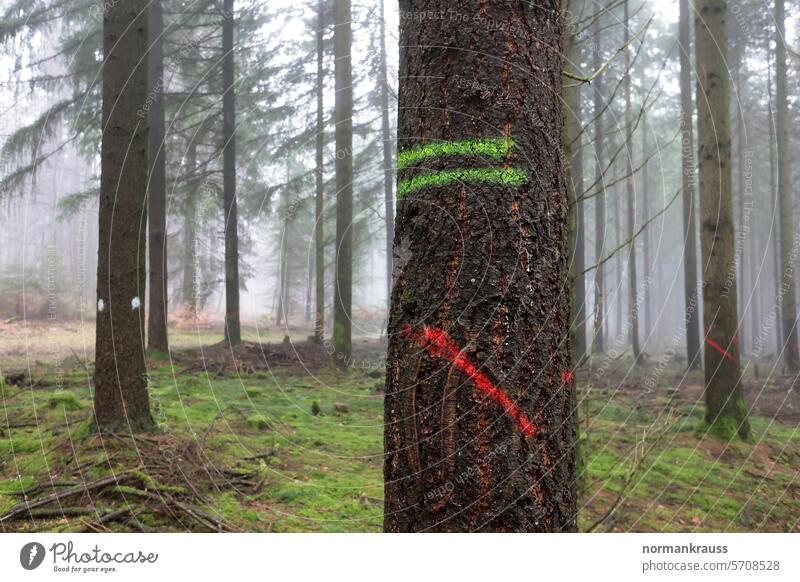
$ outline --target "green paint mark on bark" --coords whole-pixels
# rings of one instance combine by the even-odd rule
[[[401,199],[418,190],[428,187],[446,185],[453,183],[491,183],[512,186],[518,186],[528,181],[528,174],[523,171],[511,168],[503,169],[470,168],[441,171],[436,173],[419,175],[407,180],[403,180],[398,184],[397,197]]]
[[[398,153],[397,168],[402,169],[426,159],[442,156],[453,155],[476,155],[483,156],[497,160],[501,160],[509,154],[515,145],[511,137],[479,139],[434,143],[415,146]]]

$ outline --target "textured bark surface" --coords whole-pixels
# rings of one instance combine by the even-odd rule
[[[400,3],[399,192],[407,192],[398,202],[394,247],[396,280],[392,291],[385,412],[385,531],[572,531],[576,529],[575,444],[571,398],[568,203],[561,157],[561,13],[559,0],[544,2],[433,1],[405,0]],[[420,176],[439,176],[416,190],[403,185]]]
[[[317,342],[322,342],[324,334],[325,308],[325,290],[324,223],[323,213],[324,209],[324,171],[323,162],[324,140],[324,110],[323,106],[324,82],[324,6],[322,0],[320,0],[317,5],[316,60],[317,58],[316,97],[315,181],[315,227],[314,231],[315,249],[315,314],[314,337]]]
[[[148,58],[149,151],[148,219],[149,280],[150,284],[149,295],[148,328],[147,340],[149,349],[168,351],[167,316],[167,261],[166,216],[165,115],[164,101],[162,36],[163,32],[163,17],[161,0],[154,0],[149,7],[149,47]]]
[[[785,19],[784,0],[775,0],[776,45],[775,60],[776,67],[777,145],[777,180],[780,221],[780,232],[781,306],[783,347],[785,371],[790,374],[796,374],[800,369],[800,353],[798,349],[796,290],[796,263],[799,243],[795,238],[795,226],[793,216],[793,203],[789,143],[789,120],[785,34]]]
[[[102,432],[138,432],[152,429],[154,424],[149,407],[144,337],[145,245],[147,207],[148,155],[148,120],[137,114],[144,106],[147,96],[147,67],[148,27],[147,0],[130,0],[105,6],[103,31],[104,59],[103,72],[103,126],[101,160],[101,189],[99,205],[99,225],[94,407],[96,428]]]
[[[336,267],[333,312],[334,318],[333,343],[336,366],[346,367],[350,361],[352,352],[352,266],[353,171],[352,130],[353,98],[351,48],[352,42],[350,0],[335,0],[334,52],[335,56],[335,95],[336,195]]]
[[[737,434],[743,438],[748,437],[749,429],[741,385],[737,311],[737,293],[731,184],[730,85],[727,67],[727,10],[725,0],[703,0],[698,3],[695,23],[696,43],[699,179],[700,184],[702,273],[703,285],[703,312],[705,335],[705,385],[706,419],[712,430],[726,436]]]
[[[595,180],[598,191],[595,197],[595,263],[605,258],[606,248],[606,219],[604,163],[604,119],[603,112],[605,105],[603,94],[603,76],[601,75],[594,81],[594,134]],[[605,351],[605,327],[606,323],[605,286],[605,264],[600,264],[595,270],[594,322],[593,339],[594,349],[601,354]],[[602,34],[600,16],[594,20],[594,38],[598,40],[594,43],[593,56],[593,70],[598,70],[603,63],[599,45]]]
[[[680,73],[682,119],[681,123],[682,135],[682,190],[684,241],[684,302],[686,330],[687,360],[689,369],[696,369],[702,366],[702,360],[699,321],[700,302],[697,257],[697,238],[695,198],[696,178],[694,154],[692,81],[693,72],[691,67],[690,56],[691,52],[689,0],[680,0],[679,13]]]
[[[224,0],[222,33],[223,63],[222,74],[223,82],[223,179],[224,234],[225,250],[225,303],[226,307],[225,324],[225,338],[232,346],[241,343],[239,288],[238,217],[236,194],[235,90],[234,85],[235,72],[234,49],[234,0]]]

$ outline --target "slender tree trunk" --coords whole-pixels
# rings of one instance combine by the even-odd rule
[[[233,346],[241,343],[240,309],[239,304],[239,285],[238,216],[236,196],[236,185],[235,92],[234,86],[235,70],[234,37],[234,0],[224,0],[222,32],[223,59],[222,66],[223,88],[223,190],[224,214],[225,264],[225,340]]]
[[[389,116],[389,86],[386,47],[385,30],[386,25],[384,8],[385,0],[380,0],[380,60],[382,127],[384,174],[386,248],[387,264],[386,276],[387,280],[387,306],[391,298],[393,264],[392,243],[394,236],[394,211],[393,174],[394,166],[392,150],[393,142],[390,129]]]
[[[784,338],[784,364],[786,373],[793,375],[800,372],[800,354],[798,346],[795,263],[797,255],[793,214],[791,171],[790,161],[791,157],[788,134],[790,122],[788,104],[784,0],[775,0],[776,46],[775,60],[776,66],[777,136],[777,181],[780,218],[781,292],[780,291],[783,338]]]
[[[283,189],[281,197],[282,198],[281,211],[283,215],[282,220],[280,242],[280,250],[278,270],[279,290],[279,295],[276,316],[276,325],[280,327],[285,320],[287,328],[288,327],[287,308],[287,269],[288,247],[289,217],[289,197],[288,193],[289,175],[288,163],[286,175],[287,187]]]
[[[652,277],[651,236],[651,230],[648,225],[642,233],[643,241],[643,268],[644,284],[642,292],[642,304],[644,313],[645,345],[652,332],[652,311],[651,299]],[[649,176],[647,160],[650,148],[649,139],[649,128],[647,122],[647,117],[645,113],[642,117],[642,158],[643,162],[642,173],[642,220],[645,225],[650,218],[649,191]]]
[[[319,0],[317,6],[317,27],[316,38],[317,64],[316,87],[316,127],[315,160],[316,164],[315,179],[315,226],[314,230],[315,248],[315,317],[314,338],[317,343],[323,342],[325,322],[325,295],[324,290],[325,278],[324,235],[324,172],[323,161],[324,139],[324,109],[323,105],[324,81],[324,7],[323,0]]]
[[[585,253],[584,203],[577,198],[583,193],[583,160],[578,137],[582,129],[581,102],[581,87],[568,79],[563,81],[564,93],[564,117],[563,138],[566,184],[571,205],[571,232],[570,236],[571,248],[572,311],[573,347],[575,362],[582,360],[587,353],[586,324],[586,308]],[[568,55],[571,62],[567,66],[573,70],[580,61],[580,55],[575,43],[574,31],[565,27],[563,54]]]
[[[691,49],[689,0],[680,0],[679,38],[680,46],[680,62],[682,152],[682,192],[684,239],[683,259],[684,267],[684,301],[686,332],[687,360],[689,369],[699,369],[702,365],[702,359],[698,317],[700,297],[697,257],[697,237],[695,195],[696,181],[693,130],[693,112],[692,83],[693,73],[690,60]]]
[[[775,292],[774,296],[777,322],[774,326],[776,335],[776,357],[780,360],[780,354],[783,344],[782,319],[780,311],[781,307],[778,297],[780,292],[781,283],[780,268],[780,250],[779,246],[780,234],[780,224],[777,192],[775,142],[775,121],[773,111],[773,99],[771,73],[772,66],[771,52],[768,39],[767,44],[767,74],[769,129],[770,183],[770,193],[773,204],[770,237],[772,248],[774,283]]]
[[[353,207],[352,190],[353,168],[352,133],[353,97],[351,49],[352,44],[350,0],[335,0],[335,20],[334,41],[335,63],[335,110],[336,178],[337,199],[336,212],[336,284],[334,292],[334,324],[333,343],[336,365],[345,368],[350,362],[352,351],[352,271]]]
[[[570,307],[568,275],[568,202],[561,157],[561,13],[559,0],[532,3],[484,3],[482,16],[499,25],[490,32],[478,24],[445,19],[431,26],[416,19],[400,19],[400,86],[399,101],[398,208],[395,239],[397,278],[392,291],[385,411],[385,487],[384,530],[391,532],[424,531],[572,531],[576,530],[575,453],[570,362]],[[402,0],[401,13],[428,11],[467,14],[475,8],[472,0]],[[498,90],[492,96],[459,85],[458,78],[467,76]],[[437,90],[431,91],[430,78],[437,78]]]
[[[307,261],[306,290],[304,320],[306,324],[310,323],[312,318],[311,314],[312,310],[312,293],[314,269],[313,261],[311,256],[309,253]]]
[[[630,71],[631,64],[630,47],[625,50],[625,101],[626,161],[627,219],[627,239],[631,240],[628,256],[629,304],[629,311],[632,349],[635,364],[639,364],[641,359],[641,349],[639,333],[639,307],[636,250],[636,242],[633,238],[636,230],[636,201],[632,159],[633,155],[633,132],[632,85]],[[624,0],[624,45],[628,44],[630,37],[629,0]]]
[[[727,65],[727,8],[725,0],[700,0],[697,5],[695,25],[696,40],[699,174],[701,198],[701,244],[703,275],[703,311],[706,340],[705,351],[705,385],[706,419],[711,431],[725,438],[737,435],[744,439],[749,436],[749,425],[741,385],[739,345],[737,339],[737,294],[731,185],[730,87]]]
[[[196,175],[197,169],[196,144],[193,140],[189,146],[187,154],[187,166],[190,173],[187,177],[187,195],[184,213],[184,223],[183,234],[184,252],[182,283],[182,290],[183,300],[191,315],[197,316],[197,295],[198,291],[196,287],[197,279],[197,236],[196,232],[197,212],[197,179]]]
[[[149,9],[149,29],[150,45],[148,55],[149,74],[148,78],[149,130],[148,237],[149,251],[149,277],[150,283],[148,325],[148,349],[168,351],[167,270],[166,208],[165,114],[163,76],[163,16],[161,0],[153,0]]]
[[[99,242],[98,247],[94,419],[96,429],[101,432],[138,432],[154,429],[154,423],[149,407],[144,328],[145,265],[148,167],[148,126],[146,115],[138,114],[147,97],[148,2],[143,0],[105,4],[103,32],[104,56],[102,90],[103,96],[101,166],[101,189],[99,205]]]
[[[603,79],[601,74],[594,82],[594,129],[595,169],[598,192],[595,198],[595,262],[603,260],[606,250],[606,221],[604,163],[604,129],[602,112],[604,108],[603,89]],[[594,344],[596,351],[602,354],[605,350],[606,301],[605,292],[605,264],[601,264],[595,270],[595,301]],[[602,58],[600,50],[600,40],[602,36],[599,16],[595,18],[594,27],[593,69],[598,70],[602,65]]]

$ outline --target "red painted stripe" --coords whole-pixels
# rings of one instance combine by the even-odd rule
[[[450,338],[445,330],[424,326],[422,333],[417,332],[408,324],[404,324],[402,334],[425,349],[431,356],[444,359],[450,362],[462,371],[471,379],[479,393],[489,397],[503,407],[506,414],[518,423],[523,434],[528,437],[533,437],[541,432],[541,428],[533,425],[527,417],[502,389],[498,388],[487,376],[476,367]]]
[[[731,361],[733,361],[733,356],[718,344],[709,338],[706,338],[707,343],[712,347],[718,351],[724,356],[728,358]]]

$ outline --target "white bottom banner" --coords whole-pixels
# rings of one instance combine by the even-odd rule
[[[116,581],[171,580],[272,580],[338,580],[379,582],[401,580],[435,581],[485,580],[495,582],[508,578],[516,582],[544,580],[638,580],[800,580],[799,557],[800,537],[793,534],[422,534],[407,535],[343,534],[44,534],[0,534],[0,580],[112,580]]]

